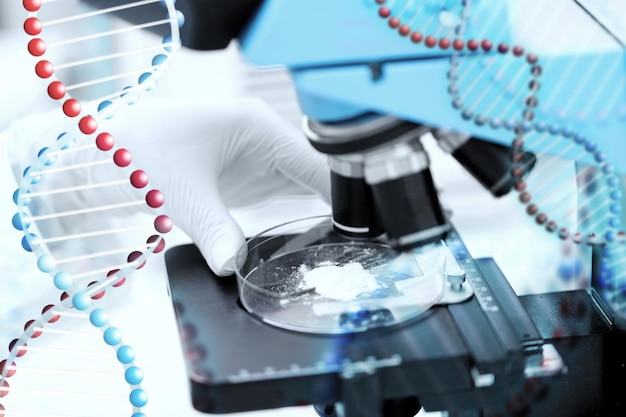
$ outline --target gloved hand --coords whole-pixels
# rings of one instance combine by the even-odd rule
[[[125,147],[132,152],[134,164],[149,175],[151,187],[159,189],[165,197],[164,210],[170,217],[198,246],[211,269],[218,275],[227,275],[234,272],[235,253],[246,242],[242,231],[229,212],[229,208],[245,206],[278,196],[318,193],[324,200],[330,201],[330,187],[329,172],[325,157],[313,150],[302,133],[275,113],[261,101],[251,99],[228,102],[185,101],[145,99],[136,105],[124,108],[111,119],[102,121],[100,127],[113,135],[118,146]],[[25,166],[45,144],[39,139],[44,130],[56,132],[61,130],[47,124],[60,120],[56,115],[31,116],[14,124],[0,139],[8,142],[8,150],[16,176],[20,176]],[[120,170],[112,166],[111,179],[120,178]],[[81,192],[75,192],[72,198],[80,200]],[[81,205],[81,201],[74,201],[74,205]]]

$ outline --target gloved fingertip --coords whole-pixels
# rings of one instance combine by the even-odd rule
[[[208,265],[215,274],[221,277],[229,276],[234,274],[237,266],[237,256],[246,240],[238,233],[228,236],[224,236],[220,239],[208,244],[205,248],[200,248]]]
[[[236,270],[236,256],[226,260],[222,263],[217,263],[212,269],[216,275],[222,277],[231,276],[235,274]]]

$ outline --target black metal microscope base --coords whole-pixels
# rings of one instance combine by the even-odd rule
[[[624,415],[618,399],[624,391],[623,358],[624,335],[613,326],[600,303],[587,290],[516,297],[492,259],[479,259],[474,263],[484,278],[483,294],[460,304],[434,307],[414,321],[392,327],[345,335],[315,335],[288,331],[267,325],[250,316],[237,302],[237,285],[235,279],[214,277],[195,245],[171,248],[166,255],[171,297],[176,313],[191,386],[191,398],[194,408],[205,413],[228,413],[313,404],[320,416],[371,417],[408,417],[423,408],[427,411],[447,411],[450,417],[603,416]],[[558,357],[564,363],[563,371],[553,375],[548,371]],[[553,347],[557,357],[549,354]]]

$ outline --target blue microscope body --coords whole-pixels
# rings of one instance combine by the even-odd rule
[[[606,33],[599,33],[590,41],[573,40],[565,45],[551,48],[554,39],[543,39],[540,34],[546,25],[562,25],[560,32],[568,31],[567,15],[560,20],[528,10],[518,16],[520,6],[511,0],[475,0],[469,3],[467,16],[463,18],[464,1],[388,1],[381,4],[373,0],[336,1],[330,0],[267,0],[260,4],[256,16],[239,38],[243,53],[254,66],[287,66],[291,72],[303,113],[312,118],[325,121],[338,121],[366,111],[388,114],[419,123],[462,131],[483,139],[510,145],[515,136],[511,130],[515,123],[521,123],[533,65],[524,59],[534,53],[542,70],[531,132],[537,134],[547,131],[570,131],[583,135],[604,151],[610,163],[620,170],[626,169],[622,156],[626,150],[626,76],[626,54],[620,41]],[[438,39],[489,40],[493,46],[488,51],[480,47],[473,51],[465,47],[457,52],[453,47],[427,46],[424,38],[418,43],[389,24],[392,17],[419,29],[425,37],[431,33]],[[463,117],[462,110],[454,107],[450,90],[450,60],[454,53],[462,63],[456,76],[463,79],[458,83],[461,90],[470,90],[464,98],[474,117]],[[497,52],[500,44],[523,47],[524,52],[518,57]],[[589,17],[578,30],[582,32],[603,32],[597,21]],[[532,43],[528,47],[517,37],[510,23],[521,22],[527,25],[516,30]],[[476,116],[481,113],[497,123],[477,123]],[[559,140],[553,153],[568,145],[566,140]],[[382,6],[390,10],[387,19],[379,15]],[[463,21],[463,33],[455,33]]]

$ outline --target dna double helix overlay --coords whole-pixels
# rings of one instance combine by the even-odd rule
[[[174,0],[110,0],[93,6],[72,0],[23,0],[26,15],[24,30],[29,37],[26,47],[33,60],[34,76],[44,80],[49,98],[60,106],[57,114],[48,115],[32,141],[31,157],[23,172],[20,185],[12,197],[17,209],[12,220],[14,227],[23,232],[22,248],[33,253],[38,270],[49,276],[60,295],[58,302],[45,307],[39,316],[25,324],[23,333],[8,346],[8,357],[0,363],[0,415],[85,415],[90,414],[143,416],[142,407],[147,403],[147,393],[141,389],[142,372],[134,363],[135,352],[123,341],[121,330],[110,325],[106,311],[97,305],[107,292],[123,285],[131,274],[144,266],[149,255],[165,250],[164,236],[173,228],[172,220],[162,211],[164,195],[150,186],[149,174],[134,165],[131,150],[118,145],[115,135],[107,130],[107,121],[130,105],[137,105],[141,97],[152,89],[167,69],[180,44],[179,29],[184,19],[174,6]],[[132,16],[129,21],[118,16]]]
[[[583,53],[552,53],[545,58],[522,44],[516,44],[510,27],[502,22],[503,15],[495,13],[471,20],[471,2],[377,0],[379,15],[387,21],[389,26],[418,47],[448,52],[451,57],[448,75],[450,101],[462,119],[494,131],[510,131],[512,147],[517,155],[526,150],[545,156],[546,161],[533,176],[542,179],[535,184],[518,177],[517,189],[529,215],[534,217],[537,223],[562,239],[570,239],[578,243],[611,243],[621,234],[616,204],[620,204],[619,178],[615,173],[615,167],[606,161],[606,154],[587,133],[589,124],[625,123],[626,103],[623,97],[624,88],[623,59],[620,51],[595,50],[594,38],[590,36],[586,45],[575,44]],[[560,195],[558,191],[570,173],[554,168],[559,160],[574,160],[585,166],[577,171],[580,187],[576,196]],[[556,12],[540,17],[529,8],[521,22],[531,22],[541,18],[541,27],[563,27]],[[438,8],[457,18],[459,25],[444,26],[433,11]],[[568,2],[559,1],[549,6],[563,9]],[[575,33],[575,25],[567,25],[564,30]],[[538,33],[535,38],[556,42]],[[465,35],[467,25],[472,29],[470,38]],[[576,212],[571,212],[570,202],[576,203]],[[517,29],[524,36],[524,27]],[[568,33],[560,33],[566,39]]]
[[[533,1],[523,6],[514,2],[447,1],[373,0],[378,6],[378,14],[389,27],[416,47],[449,55],[448,88],[450,103],[462,120],[484,130],[487,135],[510,137],[514,167],[511,171],[521,205],[533,222],[560,240],[583,245],[600,245],[606,248],[605,272],[612,277],[604,285],[618,292],[625,288],[626,278],[619,260],[624,254],[624,232],[621,221],[623,195],[620,178],[614,163],[609,162],[608,150],[596,138],[604,138],[603,144],[617,143],[626,124],[626,79],[624,75],[623,52],[606,33],[592,31],[597,25],[578,6],[566,1],[547,2]],[[526,150],[540,156],[528,178],[524,177],[522,154]],[[490,13],[476,13],[477,6],[490,7]],[[579,34],[579,27],[588,28],[584,37]]]

